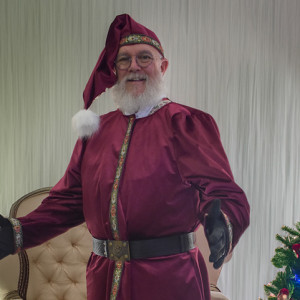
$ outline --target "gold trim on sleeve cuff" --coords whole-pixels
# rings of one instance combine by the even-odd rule
[[[12,226],[14,237],[15,253],[19,253],[22,249],[23,245],[23,237],[22,226],[19,220],[14,218],[9,218],[9,220],[12,225]]]

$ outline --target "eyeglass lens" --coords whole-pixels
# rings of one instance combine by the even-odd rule
[[[144,68],[148,66],[152,63],[153,59],[153,57],[149,54],[142,53],[144,54],[139,54],[135,56],[130,56],[125,55],[118,58],[117,58],[116,62],[116,66],[121,70],[125,70],[129,68],[131,64],[133,58],[135,57],[136,61],[136,62],[140,67]]]

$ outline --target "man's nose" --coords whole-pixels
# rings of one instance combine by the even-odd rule
[[[129,67],[128,71],[134,72],[140,70],[141,70],[141,68],[138,64],[137,61],[136,56],[133,56],[131,59],[131,63]]]

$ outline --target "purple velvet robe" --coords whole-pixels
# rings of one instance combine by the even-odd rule
[[[244,193],[234,181],[227,158],[222,146],[216,124],[211,116],[201,111],[171,102],[160,109],[150,116],[135,120],[126,160],[121,179],[118,197],[118,219],[121,240],[134,240],[158,237],[194,231],[203,220],[211,201],[217,198],[221,199],[222,210],[229,218],[233,227],[233,248],[249,223],[249,206]],[[118,110],[101,116],[100,129],[88,140],[78,140],[69,165],[64,176],[52,190],[50,194],[36,210],[20,220],[22,224],[24,236],[24,248],[35,246],[85,221],[93,237],[100,239],[112,239],[109,217],[110,198],[121,146],[127,129],[128,118]],[[118,300],[210,300],[208,277],[204,261],[199,250],[196,248],[188,252],[175,255],[130,261],[125,263],[118,296]],[[89,300],[109,300],[114,262],[106,258],[91,254],[87,269],[87,287]]]

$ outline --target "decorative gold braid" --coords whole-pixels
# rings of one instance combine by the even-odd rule
[[[129,144],[130,136],[134,121],[134,116],[130,116],[128,126],[126,133],[120,152],[119,157],[118,164],[116,172],[114,181],[111,195],[110,208],[110,223],[113,236],[114,240],[120,240],[119,232],[118,228],[117,209],[118,192],[119,188],[120,180],[125,161],[126,156]]]
[[[19,253],[22,249],[23,245],[23,237],[22,226],[19,220],[15,218],[10,218],[7,220],[9,220],[12,226],[14,237],[14,241],[15,253]]]
[[[152,108],[149,114],[150,115],[151,115],[167,104],[171,102],[169,99],[165,99],[163,100],[157,104],[157,105]]]
[[[113,274],[112,285],[111,289],[110,300],[116,300],[118,293],[120,285],[121,278],[124,265],[124,262],[120,261],[116,261],[115,264],[114,272]]]
[[[120,236],[118,226],[118,218],[117,220],[118,207],[117,203],[118,197],[118,193],[120,181],[121,176],[125,162],[131,134],[135,118],[134,116],[130,116],[129,119],[128,126],[122,146],[120,152],[115,178],[113,185],[111,196],[110,207],[110,223],[113,236],[114,240],[120,240]],[[124,262],[120,261],[115,261],[115,265],[113,274],[111,292],[110,296],[110,300],[116,300],[120,285],[121,277],[124,265]]]
[[[120,46],[135,44],[146,44],[150,45],[154,47],[164,56],[164,51],[160,43],[154,39],[148,36],[141,34],[131,34],[127,36],[122,38],[120,41]]]

